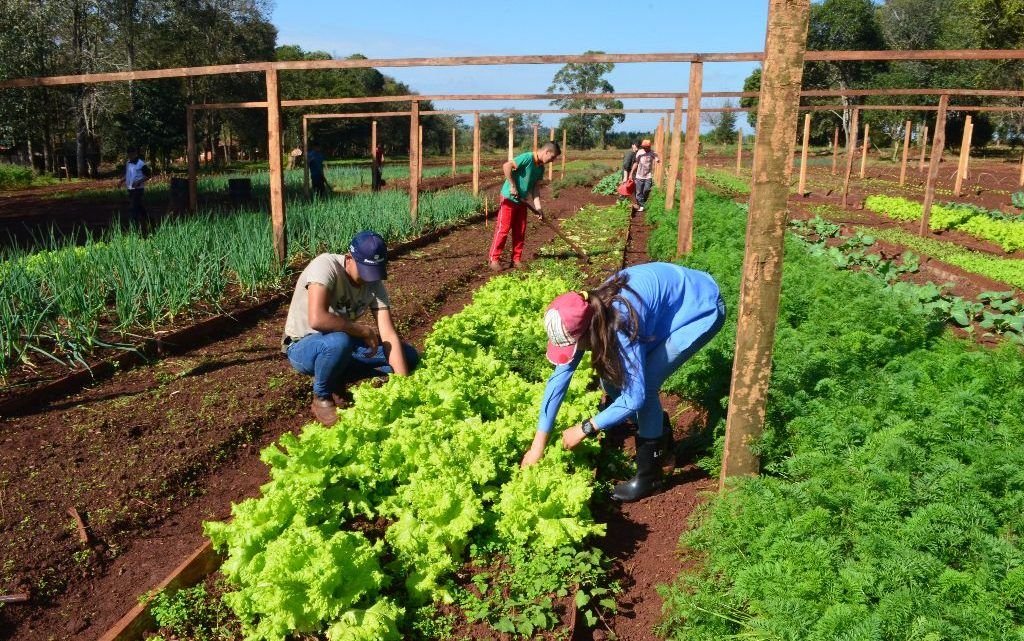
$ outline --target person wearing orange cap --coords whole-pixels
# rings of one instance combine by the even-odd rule
[[[634,180],[636,192],[635,196],[639,212],[644,212],[645,204],[652,188],[653,174],[656,166],[661,163],[659,155],[651,149],[651,142],[648,138],[641,141],[641,147],[636,155],[628,177]]]
[[[546,310],[544,321],[548,337],[547,357],[556,367],[547,382],[541,405],[536,435],[521,464],[524,468],[540,460],[570,381],[585,351],[589,350],[608,402],[594,417],[563,431],[563,446],[571,450],[584,439],[632,418],[637,424],[636,450],[637,472],[634,478],[616,485],[612,498],[628,503],[652,494],[658,488],[660,461],[666,449],[673,448],[670,424],[657,394],[666,379],[718,333],[724,323],[726,308],[717,284],[709,274],[670,263],[646,263],[622,270],[593,290],[568,292],[555,298]]]

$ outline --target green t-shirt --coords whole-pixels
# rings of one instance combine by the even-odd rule
[[[533,152],[525,152],[512,159],[516,166],[511,174],[516,183],[520,195],[520,199],[525,198],[527,193],[531,191],[534,186],[544,173],[544,165],[535,159]],[[511,199],[509,180],[505,180],[501,192],[505,198]]]

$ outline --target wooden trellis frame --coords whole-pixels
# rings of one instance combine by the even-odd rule
[[[869,61],[1024,60],[1024,50],[822,51],[806,51],[806,31],[810,0],[770,0],[766,52],[548,55],[329,60],[269,62],[25,78],[0,81],[0,90],[30,87],[48,87],[245,73],[263,73],[266,81],[267,101],[236,104],[268,109],[268,149],[270,153],[270,192],[275,254],[279,262],[287,260],[280,131],[281,108],[292,101],[281,101],[278,89],[279,73],[312,70],[378,68],[588,63],[690,63],[691,81],[705,63],[764,62],[764,83],[759,94],[759,140],[755,141],[753,184],[745,268],[758,266],[759,247],[772,254],[780,245],[785,222],[785,204],[778,194],[788,193],[788,169],[781,166],[770,144],[790,150],[785,163],[790,169],[801,96],[799,82],[805,62]],[[763,421],[764,400],[778,298],[778,288],[764,281],[777,275],[774,264],[745,279],[741,299],[741,330],[757,333],[756,342],[738,341],[733,383],[733,394],[750,396],[730,402],[723,476],[756,472],[756,458],[746,452],[753,465],[729,466],[728,461],[737,459]],[[933,186],[944,141],[943,124],[954,90],[909,90],[915,95],[940,95],[929,183]],[[672,137],[673,149],[678,151],[683,99],[677,94]],[[419,101],[411,101],[410,130],[412,140],[418,136]],[[837,96],[899,95],[890,91],[878,94],[846,92]],[[411,213],[416,211],[418,189],[412,189]],[[680,207],[680,224],[693,214]],[[765,365],[761,374],[751,370],[752,362]],[[926,211],[921,223],[926,230],[929,195],[926,191]],[[669,188],[674,188],[677,169],[668,176]],[[991,108],[972,111],[1008,111],[1014,108]],[[696,115],[701,110],[698,100],[690,115]],[[411,183],[416,183],[417,171],[411,171]],[[418,159],[410,155],[411,169]],[[969,90],[972,96],[982,95],[980,91]],[[753,235],[758,228],[762,237]]]

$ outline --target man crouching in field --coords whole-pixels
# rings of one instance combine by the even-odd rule
[[[385,289],[387,255],[385,241],[375,232],[363,231],[355,236],[347,254],[322,254],[313,259],[300,275],[291,301],[281,346],[294,369],[313,378],[312,414],[326,427],[337,422],[336,390],[343,379],[355,380],[378,374],[408,375],[418,362],[419,355],[413,346],[401,342],[392,318],[388,295]],[[377,329],[354,322],[368,310],[372,311]]]

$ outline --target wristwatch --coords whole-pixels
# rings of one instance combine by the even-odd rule
[[[596,436],[599,430],[594,425],[590,419],[586,419],[582,422],[581,427],[584,437],[592,437]]]

